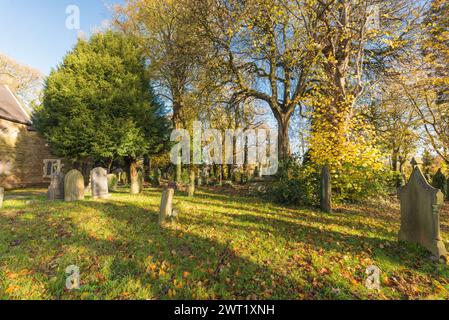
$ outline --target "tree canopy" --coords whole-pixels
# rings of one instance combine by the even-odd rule
[[[48,140],[56,155],[72,159],[88,157],[98,160],[112,160],[118,157],[126,157],[134,159],[149,154],[156,154],[167,148],[168,122],[165,115],[164,105],[155,97],[147,72],[147,66],[139,48],[131,39],[119,33],[110,31],[104,34],[94,34],[89,41],[80,40],[72,51],[68,53],[59,67],[52,71],[45,84],[43,103],[35,115],[35,126]]]

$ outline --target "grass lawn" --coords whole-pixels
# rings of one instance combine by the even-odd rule
[[[29,189],[7,193],[5,205],[0,211],[0,298],[5,299],[426,299],[449,299],[449,272],[446,265],[430,260],[428,252],[414,245],[400,244],[396,241],[399,228],[399,210],[397,205],[345,206],[330,215],[307,209],[280,207],[253,197],[236,196],[223,191],[203,190],[192,200],[179,193],[176,197],[176,207],[180,215],[179,222],[161,230],[158,226],[158,213],[161,191],[156,189],[147,189],[142,195],[132,196],[124,189],[112,195],[111,199],[94,201],[89,198],[79,203],[45,202],[45,190]],[[72,291],[65,290],[65,269],[71,265],[79,266],[81,273],[81,289]],[[381,269],[381,292],[371,291],[365,288],[367,266],[375,265]],[[443,238],[449,240],[449,213],[447,207],[442,218]]]

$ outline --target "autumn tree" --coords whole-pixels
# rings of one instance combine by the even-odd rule
[[[144,51],[149,63],[150,73],[156,84],[156,93],[171,105],[173,111],[172,118],[173,127],[177,129],[187,129],[192,119],[192,108],[199,108],[195,103],[194,98],[199,96],[194,93],[197,84],[200,62],[205,56],[201,41],[197,39],[196,34],[192,28],[192,17],[187,9],[190,5],[188,0],[175,1],[169,0],[158,1],[152,0],[129,0],[122,6],[117,6],[115,24],[127,34],[134,36]],[[178,163],[176,173],[176,178],[179,182],[181,178],[182,163]]]
[[[201,34],[214,44],[215,52],[228,75],[228,83],[232,85],[234,92],[242,97],[256,99],[269,106],[278,125],[279,160],[286,159],[290,153],[289,130],[292,115],[310,88],[310,81],[314,72],[315,50],[309,43],[309,37],[305,30],[304,24],[299,23],[281,1],[253,0],[244,2],[238,1],[204,1],[198,2],[195,8],[199,21]]]
[[[36,105],[41,97],[41,93],[43,85],[43,75],[38,70],[22,65],[5,55],[0,54],[0,83],[4,83],[8,85],[12,91],[16,93],[25,103],[26,106],[31,108]]]

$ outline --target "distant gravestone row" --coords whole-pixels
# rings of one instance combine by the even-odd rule
[[[124,183],[128,182],[128,178],[125,172],[119,172],[118,175],[114,174],[108,174],[106,169],[99,167],[91,170],[89,181],[89,185],[85,188],[84,177],[78,170],[74,169],[70,171],[65,175],[60,172],[54,173],[51,177],[51,181],[48,189],[47,196],[48,200],[64,200],[68,202],[75,201],[79,201],[84,199],[84,195],[87,191],[92,194],[93,199],[107,199],[110,195],[110,191],[116,191],[119,182]],[[141,170],[137,174],[137,181],[135,193],[139,193],[143,192],[144,184],[144,176]]]
[[[65,200],[66,202],[79,201],[84,200],[85,191],[85,184],[83,175],[77,170],[75,169],[68,172],[65,176],[61,173],[56,173],[51,176],[51,182],[47,194],[48,200]],[[100,168],[96,168],[91,171],[90,178],[90,184],[89,189],[94,199],[105,199],[109,197],[109,189],[110,179],[106,169]]]
[[[444,195],[440,190],[431,186],[426,179],[419,166],[415,164],[415,167],[407,184],[403,187],[399,189],[399,195],[401,206],[401,228],[399,234],[399,240],[419,244],[428,249],[434,255],[439,258],[448,254],[441,238],[440,225],[440,211],[444,203]]]

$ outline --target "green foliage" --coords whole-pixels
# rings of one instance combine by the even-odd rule
[[[160,186],[162,173],[160,169],[159,168],[155,168],[150,174],[149,179],[150,179],[150,183],[155,187],[159,187]]]
[[[448,184],[447,186],[448,181],[447,179],[440,168],[437,172],[433,177],[432,182],[432,186],[441,190],[441,191],[445,196],[447,199],[448,193],[447,195],[448,189]]]
[[[393,192],[398,180],[398,174],[386,167],[376,168],[361,165],[357,166],[347,163],[340,167],[340,171],[331,171],[332,179],[333,200],[337,202],[346,202],[357,203],[370,197],[377,196],[386,195],[390,192]]]
[[[286,161],[280,163],[279,168],[279,179],[267,188],[267,196],[274,201],[278,203],[288,205],[311,206],[316,206],[319,201],[319,176],[316,169],[310,164],[302,165],[297,157],[292,157]]]
[[[137,45],[130,39],[120,33],[108,32],[104,34],[96,34],[88,41],[80,40],[72,51],[64,59],[61,65],[49,75],[45,85],[43,103],[35,115],[34,123],[37,130],[42,133],[50,143],[54,153],[59,156],[74,159],[91,156],[94,160],[111,159],[118,157],[127,157],[136,158],[147,154],[160,152],[167,147],[168,133],[168,122],[164,116],[163,105],[156,99],[147,76],[146,64]]]

